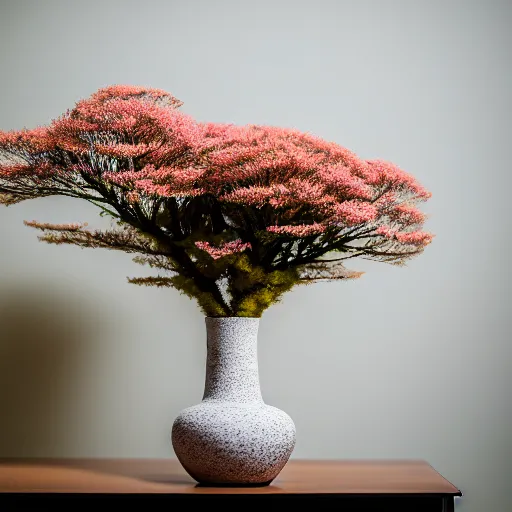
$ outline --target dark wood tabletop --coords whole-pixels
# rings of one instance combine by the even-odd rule
[[[186,473],[177,460],[167,459],[0,459],[0,494],[62,494],[167,495],[181,496],[190,495],[266,495],[309,496],[367,497],[436,498],[435,503],[453,503],[454,496],[461,496],[461,492],[424,460],[290,460],[276,479],[267,487],[214,487],[200,486]],[[449,508],[436,508],[431,510],[454,510]]]

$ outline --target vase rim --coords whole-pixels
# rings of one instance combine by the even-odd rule
[[[224,320],[235,320],[258,321],[262,318],[258,317],[249,317],[235,316],[217,317],[205,316],[206,321],[219,320],[217,321]]]
[[[214,319],[234,319],[232,318],[240,319],[259,319],[262,317],[255,317],[237,316],[222,316],[218,317],[210,316],[205,316],[205,318]]]

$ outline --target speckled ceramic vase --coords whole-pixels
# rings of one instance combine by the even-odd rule
[[[201,403],[183,410],[173,424],[171,437],[174,450],[181,464],[194,479],[203,484],[214,485],[268,485],[280,472],[288,460],[295,444],[295,426],[290,417],[279,409],[265,404],[262,398],[259,381],[257,351],[257,338],[259,318],[230,317],[222,318],[206,317],[207,339],[207,359],[204,397]]]

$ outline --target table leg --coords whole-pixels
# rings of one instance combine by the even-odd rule
[[[442,512],[454,512],[454,498],[452,497],[444,497],[443,499],[443,503]]]

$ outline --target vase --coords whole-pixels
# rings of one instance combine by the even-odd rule
[[[258,372],[257,339],[259,318],[236,317],[206,317],[207,343],[207,356],[204,394],[201,402],[180,412],[173,424],[171,438],[176,456],[189,475],[201,484],[217,485],[266,486],[276,477],[288,461],[295,444],[295,426],[291,418],[278,408],[265,404],[262,397]]]

